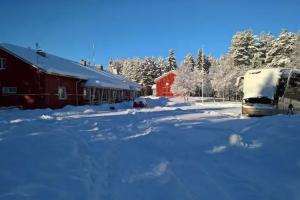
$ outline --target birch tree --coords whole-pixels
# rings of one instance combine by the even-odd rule
[[[198,83],[197,84],[198,78],[196,75],[191,69],[189,65],[182,64],[176,71],[176,75],[175,80],[172,86],[171,85],[171,90],[175,95],[184,96],[186,101],[187,101],[187,98],[193,93],[194,93],[197,87]]]

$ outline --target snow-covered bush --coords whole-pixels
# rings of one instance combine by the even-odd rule
[[[219,97],[226,98],[230,98],[238,93],[238,89],[235,85],[237,78],[241,75],[243,75],[245,70],[234,66],[232,59],[229,58],[231,57],[225,57],[221,59],[220,59],[218,63],[214,64],[211,68],[211,81],[212,87],[215,92],[215,95]]]
[[[171,91],[176,95],[186,96],[190,96],[193,92],[194,93],[199,83],[199,79],[197,75],[198,74],[193,71],[192,71],[189,65],[182,64],[176,71],[176,75],[174,83],[171,87]]]

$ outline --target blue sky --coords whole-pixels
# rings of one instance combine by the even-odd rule
[[[130,58],[136,56],[142,57],[147,56],[168,56],[168,48],[174,48],[177,59],[179,63],[189,51],[195,55],[198,49],[203,45],[206,53],[218,56],[226,53],[230,45],[232,36],[238,31],[252,29],[257,34],[263,31],[272,33],[277,36],[282,29],[297,32],[300,28],[300,0],[287,0],[283,1],[275,0],[247,0],[212,0],[208,1],[192,0],[90,0],[50,0],[46,1],[38,0],[2,0],[0,16],[0,42],[6,42],[28,47],[34,47],[36,42],[46,51],[72,60],[91,59],[93,42],[95,46],[95,62],[107,65],[110,58]]]

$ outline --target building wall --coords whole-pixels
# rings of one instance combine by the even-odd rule
[[[33,108],[60,108],[66,105],[80,105],[84,104],[83,96],[83,92],[82,81],[78,79],[59,76],[51,75],[45,73],[39,69],[34,67],[20,59],[0,49],[0,58],[5,58],[7,68],[0,71],[0,107],[10,107]],[[17,94],[9,95],[2,95],[2,87],[17,87]],[[60,100],[58,97],[58,87],[60,86],[66,87],[67,93],[67,98],[64,100]],[[76,94],[79,94],[77,99]],[[76,90],[76,84],[77,86],[77,93]]]
[[[40,107],[43,103],[43,98],[37,94],[43,93],[44,89],[44,84],[41,80],[41,70],[37,69],[17,58],[0,49],[0,58],[6,58],[6,63],[7,69],[0,69],[0,106],[3,107],[17,106],[28,107]],[[17,87],[17,95],[3,95],[2,92],[3,87]]]
[[[45,107],[56,108],[60,108],[65,106],[66,105],[83,105],[85,102],[83,96],[84,91],[83,86],[83,80],[73,78],[58,76],[46,74],[44,77],[45,87],[45,91],[46,91],[44,96],[45,100]],[[65,87],[67,92],[67,98],[65,99],[59,99],[58,92],[58,88],[60,87]]]
[[[175,73],[170,73],[167,75],[162,77],[156,81],[156,96],[167,97],[173,97],[174,95],[171,91],[171,87],[174,82],[176,75]]]

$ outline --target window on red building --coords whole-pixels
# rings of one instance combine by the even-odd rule
[[[6,69],[6,59],[4,58],[0,58],[0,71],[2,69]]]
[[[64,100],[67,99],[67,92],[66,87],[59,87],[58,90],[58,97],[60,100]]]

